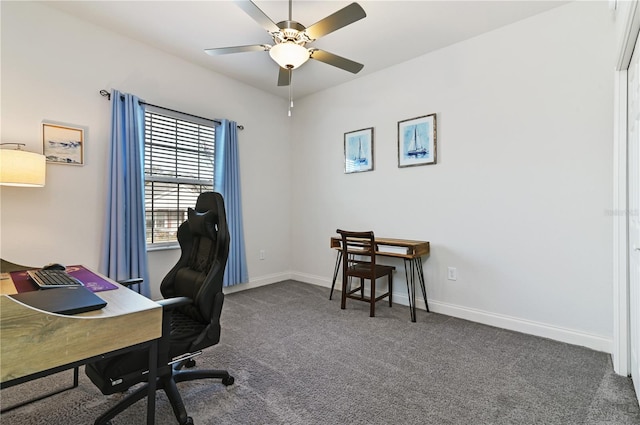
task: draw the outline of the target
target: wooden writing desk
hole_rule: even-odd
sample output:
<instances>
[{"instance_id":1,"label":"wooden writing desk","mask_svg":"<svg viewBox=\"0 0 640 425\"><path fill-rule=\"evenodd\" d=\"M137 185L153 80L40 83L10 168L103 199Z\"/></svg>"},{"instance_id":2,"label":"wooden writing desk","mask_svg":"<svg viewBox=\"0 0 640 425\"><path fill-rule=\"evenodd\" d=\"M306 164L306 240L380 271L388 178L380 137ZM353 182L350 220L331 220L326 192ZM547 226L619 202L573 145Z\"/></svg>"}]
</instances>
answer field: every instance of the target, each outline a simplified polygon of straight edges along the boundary
<instances>
[{"instance_id":1,"label":"wooden writing desk","mask_svg":"<svg viewBox=\"0 0 640 425\"><path fill-rule=\"evenodd\" d=\"M407 284L410 313L412 322L416 322L415 299L415 290L416 276L422 291L427 313L429 311L427 299L422 259L423 256L428 256L430 252L430 245L428 241L421 241L391 238L381 238L375 237L376 249L376 255L381 256L400 258L404 259L405 273ZM330 241L330 247L334 249L338 250L331 289L329 300L331 299L342 259L342 239L338 236L333 236Z\"/></svg>"},{"instance_id":2,"label":"wooden writing desk","mask_svg":"<svg viewBox=\"0 0 640 425\"><path fill-rule=\"evenodd\" d=\"M17 292L9 273L2 273L0 283L0 388L6 388L35 379L128 351L149 347L149 388L147 404L147 424L154 424L155 400L155 380L157 357L157 340L162 334L162 309L160 305L112 281L119 288L96 293L108 303L103 309L74 315L62 315L47 312L30 307L7 296Z\"/></svg>"}]
</instances>

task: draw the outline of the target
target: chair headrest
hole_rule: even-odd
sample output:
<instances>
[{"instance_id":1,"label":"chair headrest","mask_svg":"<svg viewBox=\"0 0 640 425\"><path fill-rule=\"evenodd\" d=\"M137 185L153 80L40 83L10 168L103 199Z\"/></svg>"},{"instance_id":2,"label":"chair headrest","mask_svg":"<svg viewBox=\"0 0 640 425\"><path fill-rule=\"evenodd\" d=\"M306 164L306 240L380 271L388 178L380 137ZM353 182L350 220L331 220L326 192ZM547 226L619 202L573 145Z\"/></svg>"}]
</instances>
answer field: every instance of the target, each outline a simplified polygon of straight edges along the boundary
<instances>
[{"instance_id":1,"label":"chair headrest","mask_svg":"<svg viewBox=\"0 0 640 425\"><path fill-rule=\"evenodd\" d=\"M222 197L219 193L215 192L202 192L198 197L196 201L195 210L199 212L205 212L209 210L213 210L217 209L222 202Z\"/></svg>"},{"instance_id":2,"label":"chair headrest","mask_svg":"<svg viewBox=\"0 0 640 425\"><path fill-rule=\"evenodd\" d=\"M188 208L188 222L189 228L192 234L201 236L205 236L210 238L216 234L217 214L216 210L211 210L204 212L198 212L191 208Z\"/></svg>"}]
</instances>

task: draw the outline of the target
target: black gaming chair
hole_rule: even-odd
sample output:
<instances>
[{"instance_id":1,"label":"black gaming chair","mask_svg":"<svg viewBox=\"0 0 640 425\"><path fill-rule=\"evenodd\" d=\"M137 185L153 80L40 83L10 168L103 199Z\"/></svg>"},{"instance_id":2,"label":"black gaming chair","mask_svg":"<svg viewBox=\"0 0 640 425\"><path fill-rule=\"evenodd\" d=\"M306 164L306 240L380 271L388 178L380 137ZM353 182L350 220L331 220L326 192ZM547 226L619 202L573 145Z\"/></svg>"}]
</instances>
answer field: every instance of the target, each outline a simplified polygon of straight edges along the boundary
<instances>
[{"instance_id":1,"label":"black gaming chair","mask_svg":"<svg viewBox=\"0 0 640 425\"><path fill-rule=\"evenodd\" d=\"M180 425L194 424L192 418L187 415L185 407L175 383L196 379L219 378L225 386L233 384L234 378L225 370L181 370L194 366L193 356L199 354L200 350L218 343L220 338L220 318L224 296L222 292L223 277L228 255L230 237L227 226L223 197L216 192L205 192L198 197L195 210L189 208L187 221L179 227L177 236L182 252L179 261L162 281L160 289L164 299L157 302L163 306L163 328L158 350L157 388L165 391ZM85 369L87 376L105 395L123 391L140 382L146 382L148 351L137 351L87 365ZM110 420L147 394L147 384L137 388L95 421L96 425L110 424Z\"/></svg>"}]
</instances>

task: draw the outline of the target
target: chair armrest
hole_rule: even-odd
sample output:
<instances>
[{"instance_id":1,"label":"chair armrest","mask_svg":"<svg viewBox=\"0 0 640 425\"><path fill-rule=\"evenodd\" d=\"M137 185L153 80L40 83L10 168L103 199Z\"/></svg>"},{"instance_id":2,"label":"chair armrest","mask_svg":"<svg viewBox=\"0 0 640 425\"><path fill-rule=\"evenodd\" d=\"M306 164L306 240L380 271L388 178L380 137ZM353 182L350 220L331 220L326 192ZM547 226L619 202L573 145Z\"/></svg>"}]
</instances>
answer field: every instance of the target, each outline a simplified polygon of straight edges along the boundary
<instances>
[{"instance_id":1,"label":"chair armrest","mask_svg":"<svg viewBox=\"0 0 640 425\"><path fill-rule=\"evenodd\" d=\"M173 297L175 298L162 299L155 302L163 307L163 311L170 311L176 308L181 306L186 305L193 303L193 299L186 297Z\"/></svg>"},{"instance_id":2,"label":"chair armrest","mask_svg":"<svg viewBox=\"0 0 640 425\"><path fill-rule=\"evenodd\" d=\"M136 284L140 284L143 282L143 278L134 278L130 279L118 281L120 284L130 288L131 286Z\"/></svg>"}]
</instances>

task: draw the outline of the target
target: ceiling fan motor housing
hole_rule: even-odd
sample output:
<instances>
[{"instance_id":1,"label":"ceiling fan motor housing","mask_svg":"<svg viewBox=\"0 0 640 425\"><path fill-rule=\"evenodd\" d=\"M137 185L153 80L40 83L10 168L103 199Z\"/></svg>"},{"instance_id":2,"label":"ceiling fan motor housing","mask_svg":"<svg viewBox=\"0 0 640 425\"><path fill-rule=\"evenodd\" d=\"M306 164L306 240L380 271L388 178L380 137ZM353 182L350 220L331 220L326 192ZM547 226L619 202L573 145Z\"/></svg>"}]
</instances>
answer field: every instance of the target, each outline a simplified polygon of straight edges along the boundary
<instances>
[{"instance_id":1,"label":"ceiling fan motor housing","mask_svg":"<svg viewBox=\"0 0 640 425\"><path fill-rule=\"evenodd\" d=\"M281 29L281 31L272 33L272 37L277 44L281 43L290 42L303 46L312 40L305 34L306 27L298 22L289 20L278 22L277 26Z\"/></svg>"}]
</instances>

